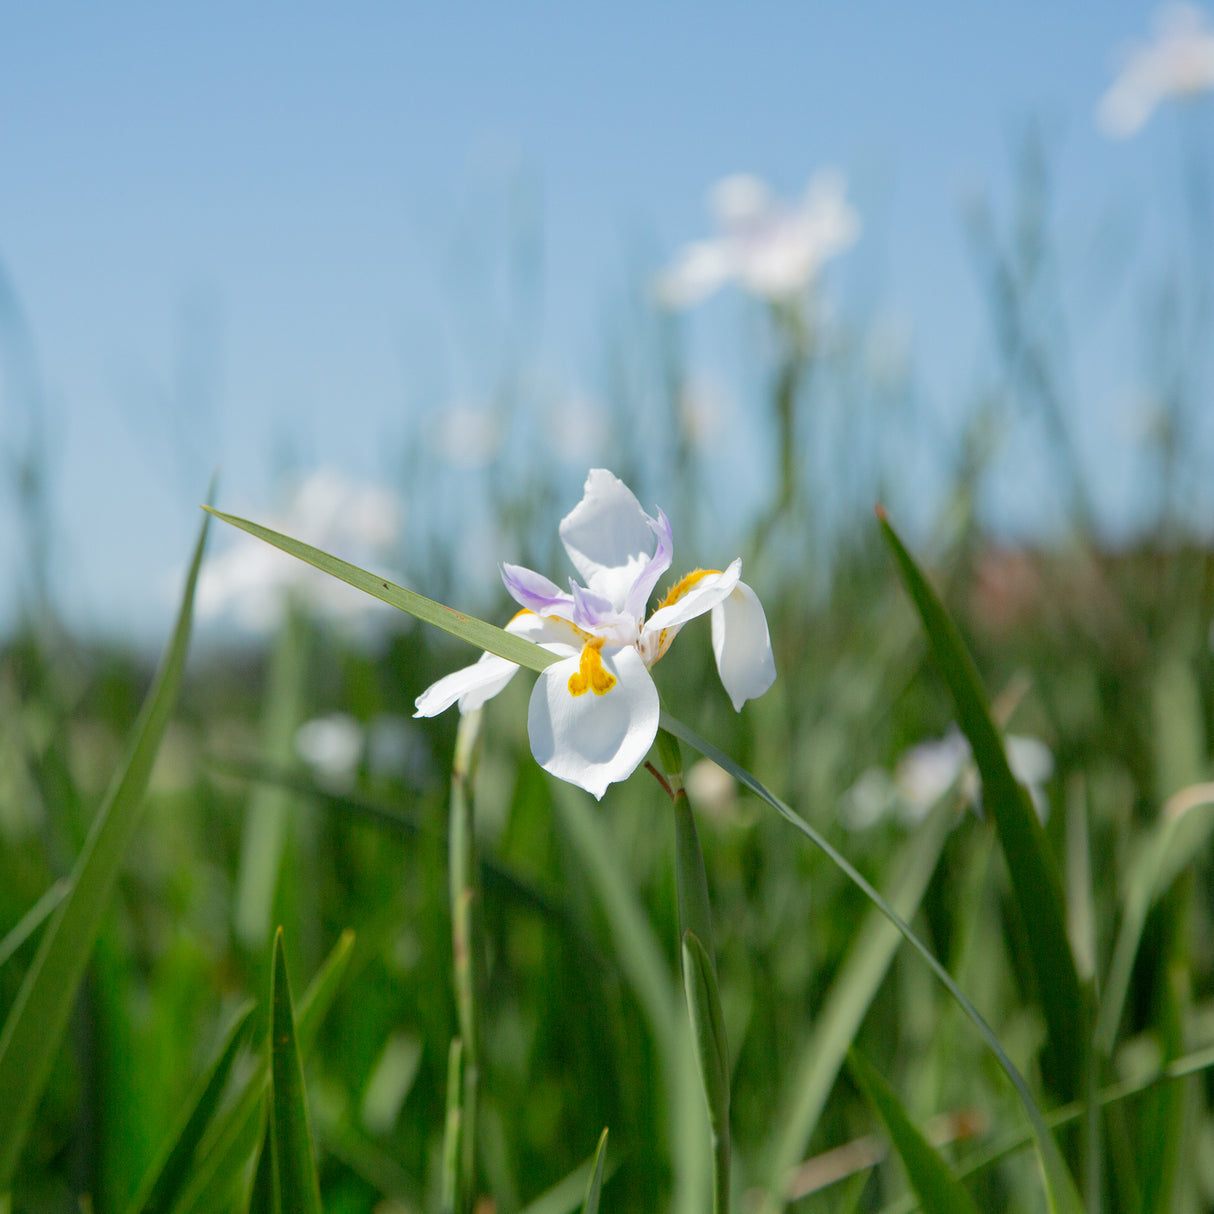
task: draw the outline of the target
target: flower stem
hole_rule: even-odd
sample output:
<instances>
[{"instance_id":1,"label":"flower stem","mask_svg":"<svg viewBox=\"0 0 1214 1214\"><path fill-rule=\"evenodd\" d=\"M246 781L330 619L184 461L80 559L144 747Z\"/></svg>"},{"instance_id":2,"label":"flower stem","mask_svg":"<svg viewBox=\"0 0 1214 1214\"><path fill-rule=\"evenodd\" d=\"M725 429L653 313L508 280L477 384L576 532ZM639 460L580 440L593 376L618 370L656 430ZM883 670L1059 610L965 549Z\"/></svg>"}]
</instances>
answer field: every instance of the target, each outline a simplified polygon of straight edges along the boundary
<instances>
[{"instance_id":1,"label":"flower stem","mask_svg":"<svg viewBox=\"0 0 1214 1214\"><path fill-rule=\"evenodd\" d=\"M452 921L455 995L461 1040L460 1126L456 1212L470 1209L475 1183L476 1139L476 1117L479 1083L478 973L479 939L477 930L479 893L474 831L474 805L471 788L480 733L481 714L479 710L461 716L456 742L452 773L449 833L449 884Z\"/></svg>"},{"instance_id":2,"label":"flower stem","mask_svg":"<svg viewBox=\"0 0 1214 1214\"><path fill-rule=\"evenodd\" d=\"M666 778L653 771L671 797L675 814L678 905L684 987L711 1130L713 1154L713 1214L728 1214L730 1194L729 1061L715 964L711 913L704 862L692 811L683 785L681 754L677 740L664 730L659 730L657 743Z\"/></svg>"}]
</instances>

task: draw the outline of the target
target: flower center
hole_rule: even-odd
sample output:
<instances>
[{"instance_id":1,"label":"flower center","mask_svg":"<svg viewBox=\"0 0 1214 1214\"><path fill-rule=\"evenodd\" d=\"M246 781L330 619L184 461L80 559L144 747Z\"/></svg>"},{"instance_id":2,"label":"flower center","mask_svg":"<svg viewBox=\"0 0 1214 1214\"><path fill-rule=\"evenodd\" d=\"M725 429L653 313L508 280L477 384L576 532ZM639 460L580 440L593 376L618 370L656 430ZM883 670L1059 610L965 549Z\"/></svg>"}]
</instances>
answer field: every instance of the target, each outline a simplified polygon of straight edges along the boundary
<instances>
[{"instance_id":1,"label":"flower center","mask_svg":"<svg viewBox=\"0 0 1214 1214\"><path fill-rule=\"evenodd\" d=\"M588 690L599 696L606 694L617 682L616 677L606 670L602 664L601 652L604 642L603 638L587 641L581 652L579 670L569 677L568 690L573 697L584 695Z\"/></svg>"}]
</instances>

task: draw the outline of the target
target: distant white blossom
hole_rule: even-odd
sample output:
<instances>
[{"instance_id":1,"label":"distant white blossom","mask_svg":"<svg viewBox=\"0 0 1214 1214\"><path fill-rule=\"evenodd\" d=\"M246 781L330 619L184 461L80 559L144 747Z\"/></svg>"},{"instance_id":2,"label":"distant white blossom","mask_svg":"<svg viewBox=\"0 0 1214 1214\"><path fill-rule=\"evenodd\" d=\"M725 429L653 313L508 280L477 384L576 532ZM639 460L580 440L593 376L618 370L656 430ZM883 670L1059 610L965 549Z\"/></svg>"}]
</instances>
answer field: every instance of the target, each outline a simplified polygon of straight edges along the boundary
<instances>
[{"instance_id":1,"label":"distant white blossom","mask_svg":"<svg viewBox=\"0 0 1214 1214\"><path fill-rule=\"evenodd\" d=\"M824 263L853 245L860 232L860 216L845 198L845 178L835 170L823 170L812 178L800 202L790 205L775 197L764 182L751 175L734 175L721 180L711 192L710 207L719 233L715 238L691 243L657 281L658 300L675 309L696 304L730 281L762 298L777 301L794 297L815 279Z\"/></svg>"},{"instance_id":2,"label":"distant white blossom","mask_svg":"<svg viewBox=\"0 0 1214 1214\"><path fill-rule=\"evenodd\" d=\"M955 789L963 802L977 809L981 809L981 783L968 741L954 725L942 738L929 740L912 747L898 760L892 778L886 770L876 767L867 769L843 797L839 816L850 830L864 830L891 814L910 827L922 821L943 796ZM1026 787L1040 819L1047 819L1049 807L1043 788L1053 775L1054 761L1050 749L1036 737L1008 734L1004 739L1009 765L1015 778Z\"/></svg>"},{"instance_id":3,"label":"distant white blossom","mask_svg":"<svg viewBox=\"0 0 1214 1214\"><path fill-rule=\"evenodd\" d=\"M336 712L304 723L297 729L294 739L295 752L323 783L336 787L347 787L353 782L364 748L364 730L355 718L345 712Z\"/></svg>"},{"instance_id":4,"label":"distant white blossom","mask_svg":"<svg viewBox=\"0 0 1214 1214\"><path fill-rule=\"evenodd\" d=\"M954 726L944 737L919 744L902 756L895 769L894 782L903 802L903 816L910 821L921 819L941 797L956 783L965 801L977 807L981 804L981 784L968 741ZM1009 765L1015 778L1027 788L1039 816L1044 820L1049 812L1043 789L1053 773L1053 757L1048 747L1037 738L1009 734L1004 739Z\"/></svg>"},{"instance_id":5,"label":"distant white blossom","mask_svg":"<svg viewBox=\"0 0 1214 1214\"><path fill-rule=\"evenodd\" d=\"M453 404L444 408L431 418L428 430L430 445L445 462L453 468L466 471L484 468L492 462L499 452L503 438L501 420L497 413L489 407L464 404Z\"/></svg>"},{"instance_id":6,"label":"distant white blossom","mask_svg":"<svg viewBox=\"0 0 1214 1214\"><path fill-rule=\"evenodd\" d=\"M1155 19L1155 35L1153 41L1136 45L1127 53L1122 69L1099 103L1097 117L1100 127L1112 138L1125 138L1135 134L1144 126L1159 103L1166 99L1191 99L1214 88L1214 31L1209 27L1205 13L1198 7L1184 3L1172 3L1158 10Z\"/></svg>"},{"instance_id":7,"label":"distant white blossom","mask_svg":"<svg viewBox=\"0 0 1214 1214\"><path fill-rule=\"evenodd\" d=\"M230 615L246 628L261 632L277 624L291 599L354 622L383 605L247 533L239 533L225 550L206 560L199 577L196 599L200 619ZM281 516L269 518L267 526L362 566L379 565L398 540L403 523L403 506L396 495L384 489L353 484L333 469L322 467L295 487Z\"/></svg>"}]
</instances>

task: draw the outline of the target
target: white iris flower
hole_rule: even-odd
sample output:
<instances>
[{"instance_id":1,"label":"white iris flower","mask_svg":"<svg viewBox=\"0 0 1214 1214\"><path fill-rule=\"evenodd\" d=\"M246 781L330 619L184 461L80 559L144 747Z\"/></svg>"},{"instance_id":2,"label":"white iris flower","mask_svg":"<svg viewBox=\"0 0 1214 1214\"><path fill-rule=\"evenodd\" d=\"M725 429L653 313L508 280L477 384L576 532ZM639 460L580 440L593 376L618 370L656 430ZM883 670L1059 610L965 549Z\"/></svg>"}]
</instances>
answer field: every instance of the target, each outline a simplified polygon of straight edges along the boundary
<instances>
[{"instance_id":1,"label":"white iris flower","mask_svg":"<svg viewBox=\"0 0 1214 1214\"><path fill-rule=\"evenodd\" d=\"M633 494L613 473L597 468L589 473L581 502L560 523L561 540L584 585L570 579L568 592L532 570L504 563L500 569L508 592L523 608L505 628L540 645L560 658L540 673L530 700L528 728L533 754L544 769L601 797L609 784L626 779L643 760L657 734L661 706L649 668L665 654L681 627L693 618L711 612L712 641L719 674L735 709L768 690L776 675L766 619L756 594L740 578L740 558L723 571L697 569L674 584L647 619L645 613L654 588L671 563L673 543L669 521L659 508L656 519L646 514ZM476 663L440 679L416 699L416 716L433 716L458 702L461 712L476 710L505 687L519 667L487 652Z\"/></svg>"}]
</instances>

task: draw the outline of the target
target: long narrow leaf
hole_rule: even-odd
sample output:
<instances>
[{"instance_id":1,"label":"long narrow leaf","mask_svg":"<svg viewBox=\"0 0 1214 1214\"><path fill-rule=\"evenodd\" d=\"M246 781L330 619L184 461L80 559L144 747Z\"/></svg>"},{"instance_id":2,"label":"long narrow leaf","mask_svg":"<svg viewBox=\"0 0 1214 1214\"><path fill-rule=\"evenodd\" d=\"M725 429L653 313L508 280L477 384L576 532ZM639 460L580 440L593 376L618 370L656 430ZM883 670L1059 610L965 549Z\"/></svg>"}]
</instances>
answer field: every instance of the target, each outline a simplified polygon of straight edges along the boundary
<instances>
[{"instance_id":1,"label":"long narrow leaf","mask_svg":"<svg viewBox=\"0 0 1214 1214\"><path fill-rule=\"evenodd\" d=\"M906 587L918 611L939 666L952 695L960 726L969 742L982 779L983 802L994 818L1025 933L1038 993L1049 1035L1048 1065L1056 1090L1065 1100L1079 1096L1089 1039L1085 1000L1069 943L1061 877L1027 792L1014 777L972 659L952 619L883 513L879 523Z\"/></svg>"},{"instance_id":2,"label":"long narrow leaf","mask_svg":"<svg viewBox=\"0 0 1214 1214\"><path fill-rule=\"evenodd\" d=\"M875 1068L854 1048L849 1053L849 1068L858 1085L881 1119L904 1166L911 1184L924 1208L934 1214L979 1214L976 1204L937 1151L913 1123L895 1092Z\"/></svg>"},{"instance_id":3,"label":"long narrow leaf","mask_svg":"<svg viewBox=\"0 0 1214 1214\"><path fill-rule=\"evenodd\" d=\"M60 904L69 891L70 885L67 880L60 880L53 883L43 894L34 905L8 933L0 943L0 965L4 964L46 920Z\"/></svg>"},{"instance_id":4,"label":"long narrow leaf","mask_svg":"<svg viewBox=\"0 0 1214 1214\"><path fill-rule=\"evenodd\" d=\"M1179 791L1166 803L1145 849L1128 874L1121 921L1102 998L1095 1036L1098 1048L1106 1054L1111 1053L1120 1022L1134 962L1151 905L1176 877L1204 848L1214 823L1214 784L1201 784Z\"/></svg>"},{"instance_id":5,"label":"long narrow leaf","mask_svg":"<svg viewBox=\"0 0 1214 1214\"><path fill-rule=\"evenodd\" d=\"M608 1129L604 1128L599 1140L594 1159L594 1168L588 1185L586 1197L583 1207L583 1214L598 1214L601 1191L604 1175L604 1168L606 1160L606 1147L608 1136Z\"/></svg>"},{"instance_id":6,"label":"long narrow leaf","mask_svg":"<svg viewBox=\"0 0 1214 1214\"><path fill-rule=\"evenodd\" d=\"M600 1189L617 1165L606 1165L606 1146L607 1132L605 1128L594 1154L521 1210L519 1214L569 1214L583 1207L596 1174L601 1168Z\"/></svg>"},{"instance_id":7,"label":"long narrow leaf","mask_svg":"<svg viewBox=\"0 0 1214 1214\"><path fill-rule=\"evenodd\" d=\"M492 625L427 598L293 538L242 518L204 507L217 518L251 534L316 568L390 605L472 644L524 667L538 672L557 659L554 655L534 644Z\"/></svg>"},{"instance_id":8,"label":"long narrow leaf","mask_svg":"<svg viewBox=\"0 0 1214 1214\"><path fill-rule=\"evenodd\" d=\"M1030 1120L1034 1139L1045 1172L1051 1208L1059 1214L1082 1214L1082 1205L1072 1179L1044 1118L1024 1078L1009 1057L992 1029L931 951L893 907L825 837L721 750L697 735L680 721L663 710L660 725L731 774L826 854L906 939L929 967L978 1031L1010 1080Z\"/></svg>"},{"instance_id":9,"label":"long narrow leaf","mask_svg":"<svg viewBox=\"0 0 1214 1214\"><path fill-rule=\"evenodd\" d=\"M783 1204L785 1178L802 1158L850 1047L895 956L901 940L897 927L886 919L880 907L873 907L862 923L843 966L827 994L799 1056L791 1063L787 1102L782 1104L777 1122L780 1127L770 1168L771 1195L763 1210L770 1214ZM937 866L955 810L943 801L908 841L891 866L892 882L889 891L889 906L904 920L914 916Z\"/></svg>"},{"instance_id":10,"label":"long narrow leaf","mask_svg":"<svg viewBox=\"0 0 1214 1214\"><path fill-rule=\"evenodd\" d=\"M172 639L134 730L128 755L105 796L73 872L70 891L59 906L46 931L0 1036L0 1194L9 1189L31 1120L72 1007L75 995L98 933L125 853L138 825L151 770L178 693L191 629L194 594L208 527L205 519L196 545Z\"/></svg>"},{"instance_id":11,"label":"long narrow leaf","mask_svg":"<svg viewBox=\"0 0 1214 1214\"><path fill-rule=\"evenodd\" d=\"M1168 1063L1157 1073L1147 1078L1111 1085L1097 1092L1096 1102L1102 1109L1214 1067L1214 1046L1209 1046ZM961 1178L972 1176L1008 1158L1033 1142L1032 1132L1017 1131L1008 1133L995 1142L958 1163L955 1173ZM1045 1120L1052 1130L1073 1124L1087 1112L1084 1102L1074 1102L1050 1111ZM917 1200L899 1200L886 1207L885 1214L908 1214L919 1207Z\"/></svg>"},{"instance_id":12,"label":"long narrow leaf","mask_svg":"<svg viewBox=\"0 0 1214 1214\"><path fill-rule=\"evenodd\" d=\"M283 933L280 927L275 934L273 970L271 988L271 1060L272 1096L270 1108L274 1169L281 1209L292 1214L321 1214L319 1183L307 1110L305 1089L283 943Z\"/></svg>"},{"instance_id":13,"label":"long narrow leaf","mask_svg":"<svg viewBox=\"0 0 1214 1214\"><path fill-rule=\"evenodd\" d=\"M250 1001L238 1013L224 1036L220 1049L197 1083L194 1093L187 1101L175 1131L169 1135L145 1176L128 1208L128 1214L166 1214L183 1185L199 1142L217 1108L255 1005Z\"/></svg>"},{"instance_id":14,"label":"long narrow leaf","mask_svg":"<svg viewBox=\"0 0 1214 1214\"><path fill-rule=\"evenodd\" d=\"M174 1214L190 1214L194 1211L226 1208L232 1194L241 1184L246 1167L265 1132L261 1123L265 1100L269 1087L269 1061L263 1052L260 1063L232 1104L218 1114L203 1144L201 1157L196 1160L183 1193L174 1207ZM320 1025L338 992L352 953L354 934L347 930L341 936L299 1002L295 1019L299 1053L307 1055Z\"/></svg>"}]
</instances>

